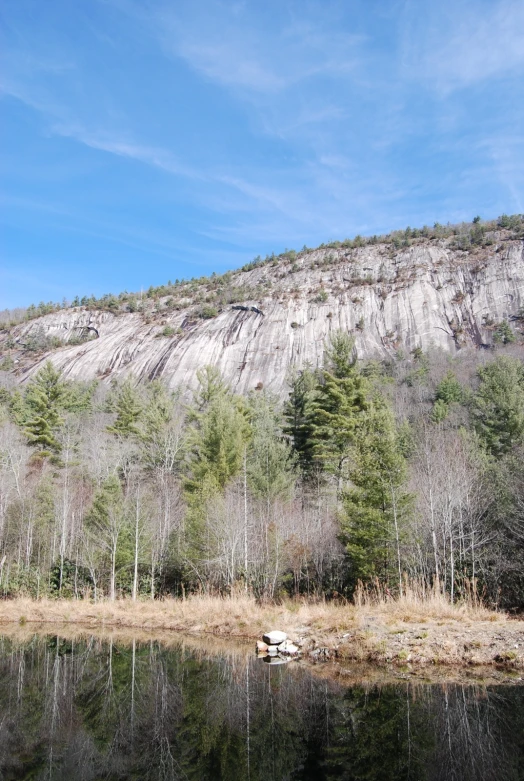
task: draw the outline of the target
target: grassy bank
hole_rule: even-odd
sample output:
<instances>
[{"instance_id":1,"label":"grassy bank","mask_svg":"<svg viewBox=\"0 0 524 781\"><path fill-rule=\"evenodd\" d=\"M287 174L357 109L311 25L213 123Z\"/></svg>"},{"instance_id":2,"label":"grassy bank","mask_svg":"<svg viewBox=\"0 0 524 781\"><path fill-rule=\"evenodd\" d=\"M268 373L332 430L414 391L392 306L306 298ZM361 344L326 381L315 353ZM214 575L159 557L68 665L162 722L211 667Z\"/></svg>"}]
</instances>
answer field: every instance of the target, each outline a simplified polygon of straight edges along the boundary
<instances>
[{"instance_id":1,"label":"grassy bank","mask_svg":"<svg viewBox=\"0 0 524 781\"><path fill-rule=\"evenodd\" d=\"M420 594L412 590L399 599L388 599L361 593L356 604L307 600L287 601L281 604L259 604L247 594L227 597L196 595L183 600L139 601L122 600L93 603L85 601L16 599L0 601L0 633L2 624L35 625L78 625L84 627L110 627L161 634L172 631L234 638L257 639L267 630L280 628L300 645L303 657L318 661L332 659L401 664L502 665L524 670L524 621L508 620L506 615L475 604L453 605L439 593Z\"/></svg>"}]
</instances>

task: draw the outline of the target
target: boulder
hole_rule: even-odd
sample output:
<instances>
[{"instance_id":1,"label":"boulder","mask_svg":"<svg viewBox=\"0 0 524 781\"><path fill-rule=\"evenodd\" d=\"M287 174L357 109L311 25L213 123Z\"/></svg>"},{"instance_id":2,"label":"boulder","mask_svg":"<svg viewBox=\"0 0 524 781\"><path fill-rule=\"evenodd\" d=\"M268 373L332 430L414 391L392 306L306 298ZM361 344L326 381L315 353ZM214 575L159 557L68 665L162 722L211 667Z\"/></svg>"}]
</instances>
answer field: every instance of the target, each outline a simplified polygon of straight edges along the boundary
<instances>
[{"instance_id":1,"label":"boulder","mask_svg":"<svg viewBox=\"0 0 524 781\"><path fill-rule=\"evenodd\" d=\"M268 650L268 646L266 643L259 640L256 644L256 648L257 652L267 652Z\"/></svg>"},{"instance_id":2,"label":"boulder","mask_svg":"<svg viewBox=\"0 0 524 781\"><path fill-rule=\"evenodd\" d=\"M287 633L277 630L273 630L268 632L263 635L263 641L269 646L276 646L282 643L287 640Z\"/></svg>"},{"instance_id":3,"label":"boulder","mask_svg":"<svg viewBox=\"0 0 524 781\"><path fill-rule=\"evenodd\" d=\"M287 655L294 655L298 654L299 650L298 646L287 640L278 646L278 652Z\"/></svg>"}]
</instances>

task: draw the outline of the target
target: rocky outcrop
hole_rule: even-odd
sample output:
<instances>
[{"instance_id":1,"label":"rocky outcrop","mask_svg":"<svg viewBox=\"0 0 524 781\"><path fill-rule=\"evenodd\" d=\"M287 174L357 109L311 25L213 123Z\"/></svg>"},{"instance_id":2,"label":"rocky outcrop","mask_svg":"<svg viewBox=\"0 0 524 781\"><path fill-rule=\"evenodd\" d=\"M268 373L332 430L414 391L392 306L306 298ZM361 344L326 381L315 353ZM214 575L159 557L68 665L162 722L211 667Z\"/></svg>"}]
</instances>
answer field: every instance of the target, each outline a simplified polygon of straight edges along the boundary
<instances>
[{"instance_id":1,"label":"rocky outcrop","mask_svg":"<svg viewBox=\"0 0 524 781\"><path fill-rule=\"evenodd\" d=\"M244 393L262 387L281 395L285 390L289 366L321 365L326 339L338 328L354 334L358 355L384 357L434 346L453 352L467 345L486 346L492 341L492 325L506 319L518 326L524 307L524 246L522 240L500 240L487 247L469 253L452 249L449 240L420 241L405 249L393 250L391 244L377 244L355 249L325 249L299 254L293 263L264 263L246 272L236 272L231 278L249 290L257 290L257 299L222 306L216 316L201 320L193 304L176 311L162 311L162 301L156 303L156 311L128 312L90 311L84 308L66 309L19 326L4 334L0 349L15 361L15 372L23 382L49 358L69 378L82 379L122 377L130 372L137 378L162 378L171 386L195 387L197 369L207 364L217 366L236 392ZM39 330L49 337L58 336L65 345L35 357L24 351L23 344ZM79 333L90 339L71 346L67 343Z\"/></svg>"}]
</instances>

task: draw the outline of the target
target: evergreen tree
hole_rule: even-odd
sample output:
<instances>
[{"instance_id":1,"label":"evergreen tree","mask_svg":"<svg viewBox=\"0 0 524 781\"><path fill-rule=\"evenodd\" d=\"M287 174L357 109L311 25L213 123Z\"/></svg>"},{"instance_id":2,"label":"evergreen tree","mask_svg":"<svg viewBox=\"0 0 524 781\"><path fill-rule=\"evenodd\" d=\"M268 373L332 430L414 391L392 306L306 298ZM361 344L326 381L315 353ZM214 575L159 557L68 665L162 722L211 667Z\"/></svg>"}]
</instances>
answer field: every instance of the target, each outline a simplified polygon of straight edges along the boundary
<instances>
[{"instance_id":1,"label":"evergreen tree","mask_svg":"<svg viewBox=\"0 0 524 781\"><path fill-rule=\"evenodd\" d=\"M324 368L337 379L342 379L350 376L356 365L356 356L354 343L354 339L346 333L342 331L336 331L331 336L325 351L324 360Z\"/></svg>"},{"instance_id":2,"label":"evergreen tree","mask_svg":"<svg viewBox=\"0 0 524 781\"><path fill-rule=\"evenodd\" d=\"M351 581L354 587L358 579L368 580L378 576L385 581L394 576L401 589L401 546L404 538L406 518L411 504L411 498L404 488L407 470L392 414L384 404L376 400L360 426L349 474L351 487L343 492L343 514L341 520L342 536L350 562Z\"/></svg>"},{"instance_id":3,"label":"evergreen tree","mask_svg":"<svg viewBox=\"0 0 524 781\"><path fill-rule=\"evenodd\" d=\"M201 412L211 404L218 396L228 396L229 390L221 375L219 370L215 367L209 365L197 370L198 389L194 395L193 404L194 411Z\"/></svg>"},{"instance_id":4,"label":"evergreen tree","mask_svg":"<svg viewBox=\"0 0 524 781\"><path fill-rule=\"evenodd\" d=\"M325 353L325 366L314 392L307 405L304 432L307 436L305 450L309 453L311 462L321 466L327 472L336 475L339 494L347 474L348 465L360 426L370 406L371 385L357 367L352 337L342 332L337 332L331 337Z\"/></svg>"},{"instance_id":5,"label":"evergreen tree","mask_svg":"<svg viewBox=\"0 0 524 781\"><path fill-rule=\"evenodd\" d=\"M294 460L290 444L283 439L281 427L281 415L277 400L264 393L254 393L249 400L249 416L252 429L252 436L249 446L247 465L249 484L254 495L265 499L268 503L277 496L285 496L290 494L295 480Z\"/></svg>"},{"instance_id":6,"label":"evergreen tree","mask_svg":"<svg viewBox=\"0 0 524 781\"><path fill-rule=\"evenodd\" d=\"M147 394L142 419L142 430L140 436L140 442L142 458L148 468L158 468L165 472L174 472L179 466L182 460L185 445L183 431L183 417L180 408L175 406L178 397L167 389L160 381L154 381L146 387Z\"/></svg>"},{"instance_id":7,"label":"evergreen tree","mask_svg":"<svg viewBox=\"0 0 524 781\"><path fill-rule=\"evenodd\" d=\"M301 371L292 374L290 380L291 389L287 400L284 406L284 413L285 423L283 431L290 439L292 448L298 459L298 463L305 474L311 469L313 458L311 437L312 433L310 409L311 403L315 395L315 390L318 380L317 374L308 367Z\"/></svg>"},{"instance_id":8,"label":"evergreen tree","mask_svg":"<svg viewBox=\"0 0 524 781\"><path fill-rule=\"evenodd\" d=\"M515 342L516 338L507 320L502 320L496 327L493 333L493 339L494 343L506 345Z\"/></svg>"},{"instance_id":9,"label":"evergreen tree","mask_svg":"<svg viewBox=\"0 0 524 781\"><path fill-rule=\"evenodd\" d=\"M122 385L115 390L114 397L110 403L110 408L116 412L116 418L113 424L108 427L108 431L123 437L128 437L134 435L140 435L141 432L140 421L143 410L143 406L138 393L136 389L129 378L126 378Z\"/></svg>"},{"instance_id":10,"label":"evergreen tree","mask_svg":"<svg viewBox=\"0 0 524 781\"><path fill-rule=\"evenodd\" d=\"M23 405L15 411L30 444L36 446L42 451L51 451L57 454L60 450L60 444L57 438L57 432L63 421L61 414L64 409L68 395L68 388L61 378L61 374L49 360L27 386L23 399Z\"/></svg>"},{"instance_id":11,"label":"evergreen tree","mask_svg":"<svg viewBox=\"0 0 524 781\"><path fill-rule=\"evenodd\" d=\"M448 405L454 402L461 403L464 397L464 393L461 385L458 381L453 371L449 370L436 388L435 400L441 400Z\"/></svg>"},{"instance_id":12,"label":"evergreen tree","mask_svg":"<svg viewBox=\"0 0 524 781\"><path fill-rule=\"evenodd\" d=\"M509 356L499 356L493 361L478 370L480 385L473 401L472 412L475 429L488 452L495 456L501 456L524 438L524 362Z\"/></svg>"},{"instance_id":13,"label":"evergreen tree","mask_svg":"<svg viewBox=\"0 0 524 781\"><path fill-rule=\"evenodd\" d=\"M187 466L188 473L184 484L188 506L187 525L187 560L193 562L192 567L203 559L207 561L215 556L213 529L209 525L208 510L221 502L225 488L241 471L246 462L247 444L251 433L245 403L240 397L234 397L217 375L206 372L201 375L202 388L195 398L196 407L189 413L190 427L187 438L188 461ZM214 391L210 393L208 380L211 376Z\"/></svg>"},{"instance_id":14,"label":"evergreen tree","mask_svg":"<svg viewBox=\"0 0 524 781\"><path fill-rule=\"evenodd\" d=\"M208 479L220 490L224 489L228 482L240 472L248 439L250 434L247 413L243 400L230 394L220 394L214 398L204 412L194 412L192 417L193 425L189 437L190 458L189 465L190 475L186 481L186 489L191 493L197 491Z\"/></svg>"},{"instance_id":15,"label":"evergreen tree","mask_svg":"<svg viewBox=\"0 0 524 781\"><path fill-rule=\"evenodd\" d=\"M359 431L370 409L370 383L353 366L346 377L338 377L324 370L323 382L317 386L315 399L311 402L309 411L311 431L309 442L314 460L318 461L326 471L336 475L339 492L347 476L348 466L359 435Z\"/></svg>"}]
</instances>

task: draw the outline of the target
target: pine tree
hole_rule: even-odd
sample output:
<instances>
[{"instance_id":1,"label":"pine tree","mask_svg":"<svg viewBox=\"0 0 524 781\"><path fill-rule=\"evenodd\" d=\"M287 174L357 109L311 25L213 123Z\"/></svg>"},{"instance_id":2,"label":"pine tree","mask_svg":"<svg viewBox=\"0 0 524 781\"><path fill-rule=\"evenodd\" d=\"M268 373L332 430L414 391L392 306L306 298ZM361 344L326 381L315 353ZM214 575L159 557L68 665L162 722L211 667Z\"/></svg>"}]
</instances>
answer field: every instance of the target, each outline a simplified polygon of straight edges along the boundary
<instances>
[{"instance_id":1,"label":"pine tree","mask_svg":"<svg viewBox=\"0 0 524 781\"><path fill-rule=\"evenodd\" d=\"M358 429L370 406L371 384L356 366L353 338L342 332L336 332L331 338L325 352L325 366L316 387L307 404L303 430L307 437L305 451L309 454L312 464L320 465L323 470L336 476L339 495L346 477L348 466L358 433Z\"/></svg>"},{"instance_id":2,"label":"pine tree","mask_svg":"<svg viewBox=\"0 0 524 781\"><path fill-rule=\"evenodd\" d=\"M493 339L494 343L499 344L507 345L515 342L516 338L507 320L502 320L496 327L493 333Z\"/></svg>"},{"instance_id":3,"label":"pine tree","mask_svg":"<svg viewBox=\"0 0 524 781\"><path fill-rule=\"evenodd\" d=\"M462 387L455 375L453 371L448 371L437 387L435 396L436 400L442 400L448 405L454 402L457 403L462 403L464 396L464 392Z\"/></svg>"},{"instance_id":4,"label":"pine tree","mask_svg":"<svg viewBox=\"0 0 524 781\"><path fill-rule=\"evenodd\" d=\"M56 435L59 428L63 421L61 414L65 406L68 394L68 388L61 378L61 374L49 360L27 386L23 400L23 408L18 410L19 420L30 444L36 446L43 451L59 452L61 448Z\"/></svg>"},{"instance_id":5,"label":"pine tree","mask_svg":"<svg viewBox=\"0 0 524 781\"><path fill-rule=\"evenodd\" d=\"M524 363L518 359L507 356L501 356L478 370L480 386L473 400L472 411L475 428L487 451L496 456L503 455L524 438Z\"/></svg>"},{"instance_id":6,"label":"pine tree","mask_svg":"<svg viewBox=\"0 0 524 781\"><path fill-rule=\"evenodd\" d=\"M212 379L214 392L208 394L210 373L205 372L201 377L202 393L196 395L195 402L198 406L190 411L189 418L191 424L187 439L188 456L187 475L184 485L188 507L187 522L187 559L195 563L212 560L215 554L213 529L209 526L208 509L220 503L226 487L245 467L247 444L251 434L245 403L241 398L234 396L213 372Z\"/></svg>"},{"instance_id":7,"label":"pine tree","mask_svg":"<svg viewBox=\"0 0 524 781\"><path fill-rule=\"evenodd\" d=\"M122 385L116 389L113 400L110 403L112 410L116 412L116 418L114 422L107 430L112 433L124 437L128 437L134 435L140 435L141 429L139 424L143 410L143 407L136 389L129 378L126 378Z\"/></svg>"},{"instance_id":8,"label":"pine tree","mask_svg":"<svg viewBox=\"0 0 524 781\"><path fill-rule=\"evenodd\" d=\"M247 461L247 466L249 485L254 495L265 499L268 503L277 496L285 496L290 494L295 480L295 462L290 445L283 437L281 427L281 415L277 400L266 394L254 393L249 400L249 416L252 429L252 436L249 446Z\"/></svg>"},{"instance_id":9,"label":"pine tree","mask_svg":"<svg viewBox=\"0 0 524 781\"><path fill-rule=\"evenodd\" d=\"M324 360L324 368L337 379L345 378L350 376L356 365L356 356L354 343L354 339L349 335L342 331L336 331L331 336L325 351Z\"/></svg>"},{"instance_id":10,"label":"pine tree","mask_svg":"<svg viewBox=\"0 0 524 781\"><path fill-rule=\"evenodd\" d=\"M312 435L310 407L315 395L315 389L318 382L317 374L307 367L301 371L292 374L289 381L291 388L288 398L284 406L284 412L285 424L282 432L289 437L293 451L297 457L300 467L305 475L311 469L313 462L311 435Z\"/></svg>"},{"instance_id":11,"label":"pine tree","mask_svg":"<svg viewBox=\"0 0 524 781\"><path fill-rule=\"evenodd\" d=\"M349 475L351 487L343 492L343 515L341 520L342 534L349 560L352 585L359 579L367 581L377 576L386 581L393 575L401 588L401 547L405 531L405 523L412 499L404 487L406 479L406 466L392 413L382 402L375 401L360 426Z\"/></svg>"},{"instance_id":12,"label":"pine tree","mask_svg":"<svg viewBox=\"0 0 524 781\"><path fill-rule=\"evenodd\" d=\"M179 467L183 457L185 445L183 430L183 416L179 407L175 407L177 396L171 392L159 381L154 381L146 387L147 394L142 419L142 429L139 439L142 458L148 468L159 469L165 473L172 473Z\"/></svg>"},{"instance_id":13,"label":"pine tree","mask_svg":"<svg viewBox=\"0 0 524 781\"><path fill-rule=\"evenodd\" d=\"M191 493L197 490L208 479L222 491L228 482L240 472L248 439L250 434L246 408L242 400L231 395L219 395L212 400L205 412L194 412L192 431L189 436L190 450L189 476L186 482L186 489Z\"/></svg>"},{"instance_id":14,"label":"pine tree","mask_svg":"<svg viewBox=\"0 0 524 781\"><path fill-rule=\"evenodd\" d=\"M216 367L207 365L197 371L198 389L194 395L193 403L193 407L196 412L201 412L205 409L216 399L220 396L227 396L230 392L219 371Z\"/></svg>"},{"instance_id":15,"label":"pine tree","mask_svg":"<svg viewBox=\"0 0 524 781\"><path fill-rule=\"evenodd\" d=\"M324 370L323 382L317 386L316 398L310 404L310 415L311 433L309 442L311 447L313 458L319 462L327 472L335 474L339 492L347 475L348 465L362 425L370 408L370 386L367 380L353 367L347 377L338 377Z\"/></svg>"}]
</instances>

